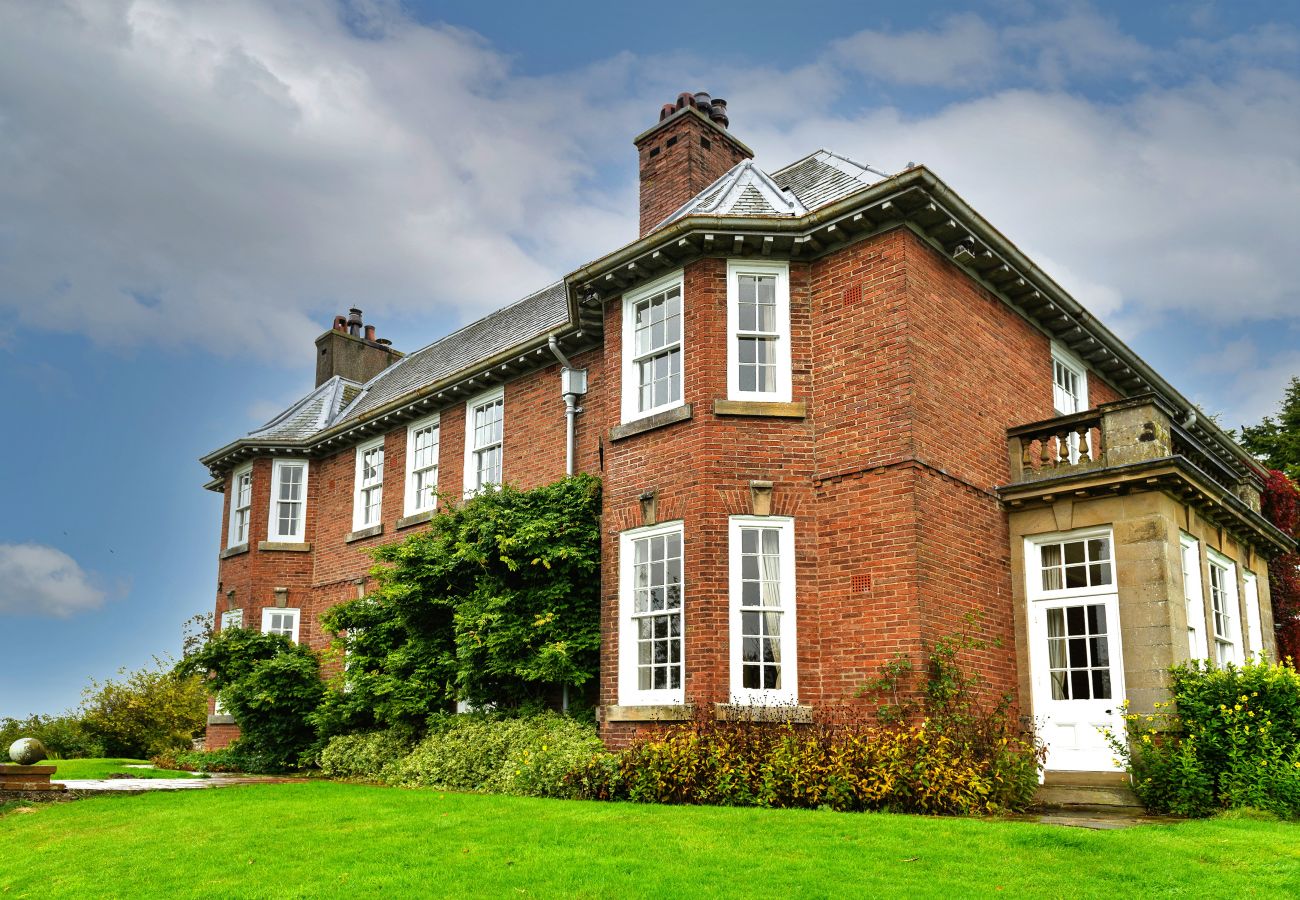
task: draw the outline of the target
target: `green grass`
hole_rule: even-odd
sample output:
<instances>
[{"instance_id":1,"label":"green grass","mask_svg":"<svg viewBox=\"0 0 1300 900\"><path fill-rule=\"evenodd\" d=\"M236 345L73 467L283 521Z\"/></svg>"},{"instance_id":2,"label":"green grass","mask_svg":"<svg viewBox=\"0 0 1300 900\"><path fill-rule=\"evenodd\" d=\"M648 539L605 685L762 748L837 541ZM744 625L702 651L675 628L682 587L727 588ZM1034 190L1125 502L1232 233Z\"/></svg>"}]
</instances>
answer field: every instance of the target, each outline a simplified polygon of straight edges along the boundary
<instances>
[{"instance_id":1,"label":"green grass","mask_svg":"<svg viewBox=\"0 0 1300 900\"><path fill-rule=\"evenodd\" d=\"M397 896L679 896L683 895L830 896L850 895L1087 897L1142 896L1300 896L1300 827L1274 821L1217 820L1099 832L1018 822L821 812L606 804L440 793L322 782L307 782L82 800L0 817L0 896L293 897L328 895Z\"/></svg>"},{"instance_id":2,"label":"green grass","mask_svg":"<svg viewBox=\"0 0 1300 900\"><path fill-rule=\"evenodd\" d=\"M120 773L135 778L179 778L196 777L195 773L169 770L127 768L127 764L148 764L148 760L143 760L124 758L92 758L88 759L64 759L43 761L41 765L56 765L56 773L50 777L54 780L104 779L113 774Z\"/></svg>"}]
</instances>

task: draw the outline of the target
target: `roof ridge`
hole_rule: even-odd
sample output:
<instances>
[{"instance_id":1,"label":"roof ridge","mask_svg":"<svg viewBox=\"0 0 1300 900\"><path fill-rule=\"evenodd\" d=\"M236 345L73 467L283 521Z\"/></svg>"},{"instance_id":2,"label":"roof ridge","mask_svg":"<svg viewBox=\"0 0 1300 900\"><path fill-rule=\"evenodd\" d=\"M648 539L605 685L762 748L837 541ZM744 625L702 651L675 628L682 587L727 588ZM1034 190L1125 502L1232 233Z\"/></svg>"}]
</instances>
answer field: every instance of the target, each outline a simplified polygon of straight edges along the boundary
<instances>
[{"instance_id":1,"label":"roof ridge","mask_svg":"<svg viewBox=\"0 0 1300 900\"><path fill-rule=\"evenodd\" d=\"M335 376L315 388L262 426L248 432L248 437L253 437L268 431L285 421L304 408L307 404L321 396L324 390L334 386L330 383L341 376Z\"/></svg>"}]
</instances>

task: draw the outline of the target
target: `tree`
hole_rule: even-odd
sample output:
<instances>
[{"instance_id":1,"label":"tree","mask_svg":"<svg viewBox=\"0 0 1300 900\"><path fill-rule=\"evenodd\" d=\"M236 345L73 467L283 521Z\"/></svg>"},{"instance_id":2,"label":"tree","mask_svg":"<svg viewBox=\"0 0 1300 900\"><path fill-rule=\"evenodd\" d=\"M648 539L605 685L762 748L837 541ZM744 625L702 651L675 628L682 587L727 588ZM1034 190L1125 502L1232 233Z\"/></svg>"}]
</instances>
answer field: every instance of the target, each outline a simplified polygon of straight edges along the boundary
<instances>
[{"instance_id":1,"label":"tree","mask_svg":"<svg viewBox=\"0 0 1300 900\"><path fill-rule=\"evenodd\" d=\"M599 480L580 474L527 492L508 487L487 491L459 505L444 502L426 530L375 551L378 588L366 597L337 606L324 617L326 627L346 635L346 671L331 689L317 716L322 733L399 725L422 726L457 700L505 708L543 704L566 688L579 688L594 678L598 670L599 626Z\"/></svg>"},{"instance_id":2,"label":"tree","mask_svg":"<svg viewBox=\"0 0 1300 900\"><path fill-rule=\"evenodd\" d=\"M1300 553L1281 554L1269 561L1269 582L1279 656L1300 660ZM1271 470L1262 493L1261 508L1264 515L1281 530L1294 537L1300 536L1300 489L1281 471Z\"/></svg>"},{"instance_id":3,"label":"tree","mask_svg":"<svg viewBox=\"0 0 1300 900\"><path fill-rule=\"evenodd\" d=\"M207 673L209 689L216 690L242 732L235 745L245 764L260 771L280 771L296 767L315 741L315 731L310 718L316 709L324 689L319 670L319 661L313 651L278 634L266 634L242 628L225 628L177 665L176 671L183 678Z\"/></svg>"},{"instance_id":4,"label":"tree","mask_svg":"<svg viewBox=\"0 0 1300 900\"><path fill-rule=\"evenodd\" d=\"M1284 395L1278 417L1265 416L1258 425L1241 427L1241 443L1268 468L1283 471L1295 484L1300 484L1300 377L1293 377Z\"/></svg>"},{"instance_id":5,"label":"tree","mask_svg":"<svg viewBox=\"0 0 1300 900\"><path fill-rule=\"evenodd\" d=\"M202 681L198 676L177 674L169 664L155 658L153 666L130 672L125 669L119 671L120 680L97 681L93 679L84 691L80 715L82 731L101 746L105 755L119 757L147 757L171 750L188 748L193 738L206 724L207 697Z\"/></svg>"}]
</instances>

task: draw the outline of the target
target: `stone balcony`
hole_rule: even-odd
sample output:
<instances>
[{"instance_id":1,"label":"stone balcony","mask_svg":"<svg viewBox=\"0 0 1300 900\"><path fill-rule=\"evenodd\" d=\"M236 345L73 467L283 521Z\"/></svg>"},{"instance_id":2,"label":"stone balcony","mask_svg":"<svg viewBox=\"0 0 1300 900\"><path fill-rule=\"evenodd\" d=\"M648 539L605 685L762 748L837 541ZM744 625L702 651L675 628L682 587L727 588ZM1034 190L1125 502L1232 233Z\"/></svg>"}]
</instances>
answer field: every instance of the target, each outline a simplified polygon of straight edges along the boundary
<instances>
[{"instance_id":1,"label":"stone balcony","mask_svg":"<svg viewBox=\"0 0 1300 900\"><path fill-rule=\"evenodd\" d=\"M1078 499L1144 490L1160 490L1199 510L1206 519L1236 533L1248 532L1283 551L1290 541L1260 515L1260 481L1257 474L1238 457L1213 447L1176 419L1173 411L1153 394L1143 394L1077 413L1007 429L1007 448L1011 481L997 492L1009 509L1046 505L1061 499Z\"/></svg>"}]
</instances>

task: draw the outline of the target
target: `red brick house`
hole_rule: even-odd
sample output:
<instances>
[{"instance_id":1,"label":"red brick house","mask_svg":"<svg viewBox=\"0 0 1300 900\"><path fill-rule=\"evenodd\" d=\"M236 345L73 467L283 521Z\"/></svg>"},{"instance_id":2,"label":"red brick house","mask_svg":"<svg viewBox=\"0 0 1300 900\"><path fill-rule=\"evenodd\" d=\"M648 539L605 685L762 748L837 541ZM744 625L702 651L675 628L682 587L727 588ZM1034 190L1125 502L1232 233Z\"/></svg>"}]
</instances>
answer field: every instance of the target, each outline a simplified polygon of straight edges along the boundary
<instances>
[{"instance_id":1,"label":"red brick house","mask_svg":"<svg viewBox=\"0 0 1300 900\"><path fill-rule=\"evenodd\" d=\"M780 704L783 716L816 717L820 706L849 699L883 662L959 630L970 611L1002 646L979 659L993 685L1016 692L1049 743L1048 769L1101 771L1113 764L1094 726L1111 723L1123 697L1145 709L1162 696L1163 670L1188 656L1230 662L1275 652L1265 560L1291 544L1259 514L1260 467L924 165L888 175L824 150L768 174L729 130L724 102L685 93L639 138L641 237L547 287L418 351L400 355L354 312L317 339L317 389L272 422L203 458L224 498L218 618L324 646L318 614L365 589L366 547L401 539L430 517L432 488L470 492L493 482L536 487L577 469L604 479L601 728L609 743L623 743L644 723L681 717L684 703ZM214 714L207 734L215 747L236 733L230 720Z\"/></svg>"}]
</instances>

